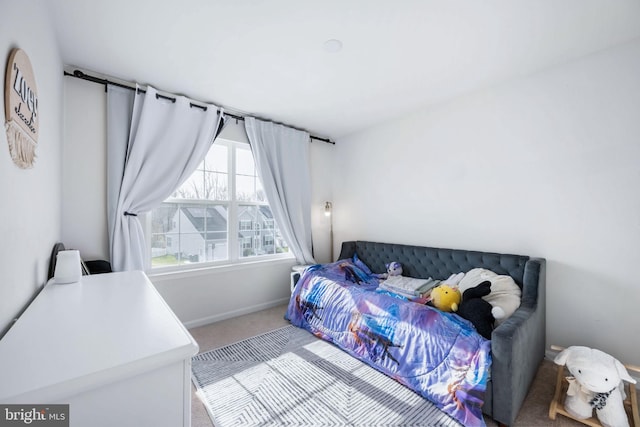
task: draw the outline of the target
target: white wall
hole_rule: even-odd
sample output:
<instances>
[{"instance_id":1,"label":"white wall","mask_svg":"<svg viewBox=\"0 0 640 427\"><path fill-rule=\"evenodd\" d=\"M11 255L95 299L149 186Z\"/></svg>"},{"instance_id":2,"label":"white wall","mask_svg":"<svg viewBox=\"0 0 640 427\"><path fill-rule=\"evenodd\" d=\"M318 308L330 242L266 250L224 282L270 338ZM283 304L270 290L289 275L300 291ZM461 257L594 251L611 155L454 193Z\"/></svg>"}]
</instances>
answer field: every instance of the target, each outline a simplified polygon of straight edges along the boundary
<instances>
[{"instance_id":1,"label":"white wall","mask_svg":"<svg viewBox=\"0 0 640 427\"><path fill-rule=\"evenodd\" d=\"M104 86L67 76L64 80L65 100L65 137L64 148L62 240L66 246L79 249L86 259L96 258L109 259L106 211L106 107ZM295 260L289 259L281 261L256 263L239 267L225 267L193 272L150 276L152 281L170 306L188 327L204 324L283 303L288 299L290 272ZM329 259L328 223L323 213L324 200L330 200L332 183L327 172L331 165L331 154L335 146L315 141L311 146L312 199L313 207L312 215L315 252L318 261L325 261ZM247 141L242 122L231 120L219 137L238 141Z\"/></svg>"},{"instance_id":2,"label":"white wall","mask_svg":"<svg viewBox=\"0 0 640 427\"><path fill-rule=\"evenodd\" d=\"M289 286L291 267L297 262L293 259L265 262L258 262L241 266L220 267L214 271L200 271L163 275L150 276L151 280L171 308L187 327L199 326L257 311L286 303L291 295Z\"/></svg>"},{"instance_id":3,"label":"white wall","mask_svg":"<svg viewBox=\"0 0 640 427\"><path fill-rule=\"evenodd\" d=\"M325 217L325 202L328 201L332 202L333 196L332 186L333 182L333 161L336 150L334 145L323 142L313 141L310 147L310 152L311 162L310 169L312 185L311 203L312 233L314 256L315 261L319 263L325 263L331 261L330 256L330 224L331 218ZM339 254L334 252L334 260Z\"/></svg>"},{"instance_id":4,"label":"white wall","mask_svg":"<svg viewBox=\"0 0 640 427\"><path fill-rule=\"evenodd\" d=\"M54 243L60 239L61 206L60 202L63 105L62 100L62 67L54 34L43 6L39 1L8 2L2 2L2 10L0 14L0 54L3 76L10 50L15 47L23 49L29 57L34 71L38 92L40 120L35 166L27 170L19 169L11 159L4 129L0 130L0 198L2 205L0 216L0 234L2 241L0 248L0 337L31 300L46 281L50 254ZM0 106L0 117L5 118L4 101Z\"/></svg>"},{"instance_id":5,"label":"white wall","mask_svg":"<svg viewBox=\"0 0 640 427\"><path fill-rule=\"evenodd\" d=\"M547 345L585 345L600 348L629 363L640 364L637 338L640 334L637 312L640 302L640 284L634 272L640 261L640 39L538 74L466 96L345 138L336 147L335 193L336 245L347 238L525 254L547 258Z\"/></svg>"},{"instance_id":6,"label":"white wall","mask_svg":"<svg viewBox=\"0 0 640 427\"><path fill-rule=\"evenodd\" d=\"M64 104L65 118L64 131L62 183L62 240L66 247L80 249L84 260L109 259L106 195L106 95L104 86L75 78L65 77L64 82L65 99Z\"/></svg>"}]
</instances>

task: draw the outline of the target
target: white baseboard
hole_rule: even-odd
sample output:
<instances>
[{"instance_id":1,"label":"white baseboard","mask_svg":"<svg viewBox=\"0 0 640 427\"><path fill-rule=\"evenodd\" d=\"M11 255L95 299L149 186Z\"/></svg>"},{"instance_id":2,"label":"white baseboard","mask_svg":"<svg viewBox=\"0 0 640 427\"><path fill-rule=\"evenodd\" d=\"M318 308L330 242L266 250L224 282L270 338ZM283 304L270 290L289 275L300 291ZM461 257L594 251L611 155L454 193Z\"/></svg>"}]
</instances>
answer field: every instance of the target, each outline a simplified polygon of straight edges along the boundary
<instances>
[{"instance_id":1,"label":"white baseboard","mask_svg":"<svg viewBox=\"0 0 640 427\"><path fill-rule=\"evenodd\" d=\"M554 350L549 349L545 351L545 358L553 362L556 356L559 352ZM640 377L636 375L634 375L635 371L631 371L632 372L629 372L630 376L635 380L636 380L635 388L640 391Z\"/></svg>"},{"instance_id":2,"label":"white baseboard","mask_svg":"<svg viewBox=\"0 0 640 427\"><path fill-rule=\"evenodd\" d=\"M289 298L280 299L271 301L230 311L209 316L202 318L184 322L184 326L188 329L206 325L220 321L244 315L275 307L287 303Z\"/></svg>"}]
</instances>

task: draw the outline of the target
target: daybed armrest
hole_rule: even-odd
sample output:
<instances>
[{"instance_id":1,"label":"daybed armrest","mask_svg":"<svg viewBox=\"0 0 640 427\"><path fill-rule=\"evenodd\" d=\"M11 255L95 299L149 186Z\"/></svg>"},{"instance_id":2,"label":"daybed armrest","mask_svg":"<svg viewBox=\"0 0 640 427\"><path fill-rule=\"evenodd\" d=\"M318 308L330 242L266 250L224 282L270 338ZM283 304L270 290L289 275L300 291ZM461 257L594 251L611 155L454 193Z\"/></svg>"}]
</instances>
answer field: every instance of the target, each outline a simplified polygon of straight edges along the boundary
<instances>
[{"instance_id":1,"label":"daybed armrest","mask_svg":"<svg viewBox=\"0 0 640 427\"><path fill-rule=\"evenodd\" d=\"M493 407L492 416L496 421L508 425L512 425L516 417L545 353L545 276L545 268L546 264L544 259L530 259L525 266L522 302L520 308L502 324L492 332L492 355Z\"/></svg>"}]
</instances>

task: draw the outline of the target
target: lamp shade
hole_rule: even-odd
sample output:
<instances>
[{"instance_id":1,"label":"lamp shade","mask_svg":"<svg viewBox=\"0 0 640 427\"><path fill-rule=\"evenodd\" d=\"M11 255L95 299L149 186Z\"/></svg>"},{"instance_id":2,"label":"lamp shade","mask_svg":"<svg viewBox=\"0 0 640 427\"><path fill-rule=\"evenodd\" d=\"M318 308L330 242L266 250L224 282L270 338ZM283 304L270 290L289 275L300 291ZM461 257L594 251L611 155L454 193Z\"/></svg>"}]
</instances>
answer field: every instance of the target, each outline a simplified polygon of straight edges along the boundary
<instances>
[{"instance_id":1,"label":"lamp shade","mask_svg":"<svg viewBox=\"0 0 640 427\"><path fill-rule=\"evenodd\" d=\"M58 252L56 262L54 275L55 283L64 284L78 282L82 276L80 255L78 250L66 250Z\"/></svg>"}]
</instances>

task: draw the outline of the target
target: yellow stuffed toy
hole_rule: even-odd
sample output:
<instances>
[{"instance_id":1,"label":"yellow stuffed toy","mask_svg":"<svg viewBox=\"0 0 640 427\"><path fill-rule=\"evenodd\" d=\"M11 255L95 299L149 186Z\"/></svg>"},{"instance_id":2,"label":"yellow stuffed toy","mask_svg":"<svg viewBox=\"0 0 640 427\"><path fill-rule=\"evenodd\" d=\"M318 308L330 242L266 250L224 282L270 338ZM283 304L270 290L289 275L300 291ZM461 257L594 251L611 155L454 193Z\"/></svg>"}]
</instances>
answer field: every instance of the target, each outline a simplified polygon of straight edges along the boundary
<instances>
[{"instance_id":1,"label":"yellow stuffed toy","mask_svg":"<svg viewBox=\"0 0 640 427\"><path fill-rule=\"evenodd\" d=\"M442 311L448 312L457 311L459 305L461 300L461 295L458 289L443 284L432 289L431 294L431 301L432 305Z\"/></svg>"}]
</instances>

